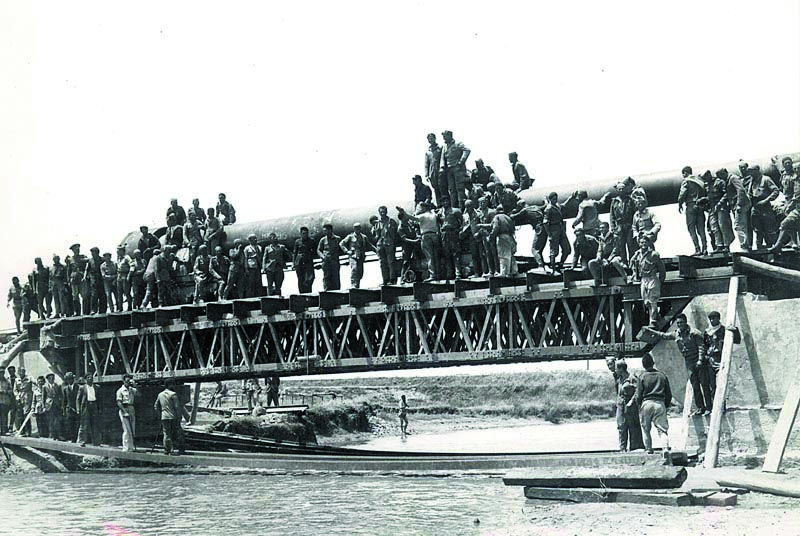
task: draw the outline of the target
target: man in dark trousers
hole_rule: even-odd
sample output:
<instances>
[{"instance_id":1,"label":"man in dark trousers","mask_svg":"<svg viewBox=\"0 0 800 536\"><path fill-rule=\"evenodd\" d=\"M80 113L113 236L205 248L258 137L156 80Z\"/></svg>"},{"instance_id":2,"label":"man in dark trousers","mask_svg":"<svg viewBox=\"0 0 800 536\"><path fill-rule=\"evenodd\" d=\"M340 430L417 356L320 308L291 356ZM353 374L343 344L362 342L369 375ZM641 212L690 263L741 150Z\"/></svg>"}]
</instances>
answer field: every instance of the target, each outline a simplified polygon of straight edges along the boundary
<instances>
[{"instance_id":1,"label":"man in dark trousers","mask_svg":"<svg viewBox=\"0 0 800 536\"><path fill-rule=\"evenodd\" d=\"M337 290L341 289L339 256L340 252L339 242L341 238L333 233L333 225L330 223L325 223L323 227L325 235L318 241L317 252L318 256L322 259L323 283L323 289L326 291Z\"/></svg>"},{"instance_id":2,"label":"man in dark trousers","mask_svg":"<svg viewBox=\"0 0 800 536\"><path fill-rule=\"evenodd\" d=\"M711 388L706 375L702 373L703 359L705 352L703 335L698 331L689 327L687 318L685 314L681 313L675 317L677 329L671 332L661 332L648 327L642 328L665 340L675 340L684 358L690 381L693 391L694 401L697 408L693 415L710 414L713 403Z\"/></svg>"},{"instance_id":3,"label":"man in dark trousers","mask_svg":"<svg viewBox=\"0 0 800 536\"><path fill-rule=\"evenodd\" d=\"M284 277L284 270L291 256L285 246L278 242L276 233L272 232L268 235L268 243L264 250L263 266L267 277L267 296L281 296Z\"/></svg>"},{"instance_id":4,"label":"man in dark trousers","mask_svg":"<svg viewBox=\"0 0 800 536\"><path fill-rule=\"evenodd\" d=\"M698 203L700 199L706 197L707 193L703 181L692 174L692 167L686 166L681 170L684 180L681 185L678 197L678 209L679 213L684 212L684 204L686 205L685 214L687 229L694 245L696 255L706 255L708 250L707 245L705 226L705 212Z\"/></svg>"},{"instance_id":5,"label":"man in dark trousers","mask_svg":"<svg viewBox=\"0 0 800 536\"><path fill-rule=\"evenodd\" d=\"M397 283L396 249L399 241L397 221L388 216L388 209L385 205L378 208L379 218L373 230L373 237L378 252L383 284L386 285Z\"/></svg>"},{"instance_id":6,"label":"man in dark trousers","mask_svg":"<svg viewBox=\"0 0 800 536\"><path fill-rule=\"evenodd\" d=\"M82 447L89 443L95 445L102 445L102 438L99 419L100 415L97 392L98 387L93 384L93 374L88 372L85 376L85 383L79 387L76 397L76 407L80 422L78 433L78 441Z\"/></svg>"},{"instance_id":7,"label":"man in dark trousers","mask_svg":"<svg viewBox=\"0 0 800 536\"><path fill-rule=\"evenodd\" d=\"M167 380L164 390L159 394L153 408L160 416L162 426L164 454L171 455L173 450L174 445L177 449L179 454L185 454L185 444L181 422L181 418L185 417L188 422L190 420L190 416L174 389L174 380Z\"/></svg>"},{"instance_id":8,"label":"man in dark trousers","mask_svg":"<svg viewBox=\"0 0 800 536\"><path fill-rule=\"evenodd\" d=\"M707 316L710 324L703 334L705 354L703 366L703 373L707 375L707 382L710 386L712 403L716 388L716 376L720 369L725 335L726 330L733 332L733 344L741 344L741 334L738 328L734 326L725 326L720 323L721 317L719 311L710 311Z\"/></svg>"},{"instance_id":9,"label":"man in dark trousers","mask_svg":"<svg viewBox=\"0 0 800 536\"><path fill-rule=\"evenodd\" d=\"M275 408L279 406L279 392L280 378L275 375L268 377L266 381L267 403L267 407L268 407L274 404Z\"/></svg>"},{"instance_id":10,"label":"man in dark trousers","mask_svg":"<svg viewBox=\"0 0 800 536\"><path fill-rule=\"evenodd\" d=\"M653 453L651 433L651 426L655 426L660 437L665 437L665 448L668 453L670 449L668 432L669 426L667 410L671 404L672 396L669 381L666 374L655 369L653 356L648 352L642 357L642 365L645 370L640 375L637 382L635 395L636 403L641 407L641 422L645 449L649 455Z\"/></svg>"},{"instance_id":11,"label":"man in dark trousers","mask_svg":"<svg viewBox=\"0 0 800 536\"><path fill-rule=\"evenodd\" d=\"M75 381L73 372L66 372L64 379L64 383L62 387L64 398L64 432L66 440L73 442L77 440L79 421L77 409L77 397L79 386Z\"/></svg>"},{"instance_id":12,"label":"man in dark trousers","mask_svg":"<svg viewBox=\"0 0 800 536\"><path fill-rule=\"evenodd\" d=\"M62 386L55 383L55 376L53 372L46 374L46 382L43 387L43 391L45 395L45 406L48 423L49 437L52 439L64 440L65 436L63 426L64 413L65 407Z\"/></svg>"},{"instance_id":13,"label":"man in dark trousers","mask_svg":"<svg viewBox=\"0 0 800 536\"><path fill-rule=\"evenodd\" d=\"M309 229L304 226L300 228L301 236L295 242L293 254L293 264L298 280L298 289L300 293L308 293L312 292L313 283L315 278L314 267L315 248L312 240L309 235Z\"/></svg>"},{"instance_id":14,"label":"man in dark trousers","mask_svg":"<svg viewBox=\"0 0 800 536\"><path fill-rule=\"evenodd\" d=\"M627 363L623 360L614 360L614 375L617 387L617 398L616 419L619 437L620 452L634 451L644 448L639 413L640 409L635 397L637 379L628 372Z\"/></svg>"}]
</instances>

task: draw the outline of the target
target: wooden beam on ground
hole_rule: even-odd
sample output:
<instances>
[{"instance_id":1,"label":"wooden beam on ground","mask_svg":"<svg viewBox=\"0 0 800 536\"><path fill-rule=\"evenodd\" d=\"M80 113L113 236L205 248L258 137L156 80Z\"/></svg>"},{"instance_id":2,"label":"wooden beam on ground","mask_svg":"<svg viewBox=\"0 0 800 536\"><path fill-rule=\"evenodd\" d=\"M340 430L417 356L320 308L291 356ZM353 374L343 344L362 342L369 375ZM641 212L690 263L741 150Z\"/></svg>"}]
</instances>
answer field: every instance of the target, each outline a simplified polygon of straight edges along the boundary
<instances>
[{"instance_id":1,"label":"wooden beam on ground","mask_svg":"<svg viewBox=\"0 0 800 536\"><path fill-rule=\"evenodd\" d=\"M545 488L609 488L632 489L667 489L680 487L687 478L687 470L682 467L655 465L637 467L613 465L599 468L590 468L576 467L564 468L557 472L532 470L510 474L503 478L504 484L508 486L519 486Z\"/></svg>"},{"instance_id":2,"label":"wooden beam on ground","mask_svg":"<svg viewBox=\"0 0 800 536\"><path fill-rule=\"evenodd\" d=\"M733 341L733 333L726 329L724 337L721 365L716 380L716 387L705 450L705 460L704 465L707 469L716 467L719 453L719 443L722 419L727 391L728 381L731 365ZM726 327L735 326L739 287L739 276L731 277L729 289L726 316Z\"/></svg>"},{"instance_id":3,"label":"wooden beam on ground","mask_svg":"<svg viewBox=\"0 0 800 536\"><path fill-rule=\"evenodd\" d=\"M781 412L774 430L764 462L762 472L777 473L779 470L788 441L800 407L800 368L798 368L794 379L787 392Z\"/></svg>"},{"instance_id":4,"label":"wooden beam on ground","mask_svg":"<svg viewBox=\"0 0 800 536\"><path fill-rule=\"evenodd\" d=\"M655 490L619 490L575 488L562 489L556 488L546 488L526 486L524 492L526 498L532 500L560 501L576 503L628 503L673 506L689 506L693 504L692 496L684 492L666 492Z\"/></svg>"},{"instance_id":5,"label":"wooden beam on ground","mask_svg":"<svg viewBox=\"0 0 800 536\"><path fill-rule=\"evenodd\" d=\"M201 382L195 382L194 388L192 409L190 416L190 423L195 425L197 414L200 397L200 392Z\"/></svg>"},{"instance_id":6,"label":"wooden beam on ground","mask_svg":"<svg viewBox=\"0 0 800 536\"><path fill-rule=\"evenodd\" d=\"M800 479L788 477L781 475L772 475L750 471L746 472L738 470L716 470L714 478L719 486L729 488L739 488L782 496L800 498Z\"/></svg>"}]
</instances>

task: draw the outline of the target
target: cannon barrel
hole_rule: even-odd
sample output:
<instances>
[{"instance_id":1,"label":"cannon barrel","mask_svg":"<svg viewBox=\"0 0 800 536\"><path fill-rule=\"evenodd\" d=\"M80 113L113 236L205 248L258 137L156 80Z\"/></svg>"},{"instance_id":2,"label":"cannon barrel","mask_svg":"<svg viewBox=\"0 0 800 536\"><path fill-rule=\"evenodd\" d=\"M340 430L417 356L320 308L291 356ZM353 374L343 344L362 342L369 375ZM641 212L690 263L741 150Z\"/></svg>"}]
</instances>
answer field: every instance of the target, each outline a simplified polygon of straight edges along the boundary
<instances>
[{"instance_id":1,"label":"cannon barrel","mask_svg":"<svg viewBox=\"0 0 800 536\"><path fill-rule=\"evenodd\" d=\"M395 213L394 206L401 206L411 213L414 203L407 199L399 202L378 202L371 206L354 208L340 208L298 215L230 225L225 227L225 248L229 248L235 239L242 239L246 244L248 235L255 233L260 244L264 244L268 235L274 231L279 241L291 249L302 225L308 227L311 237L316 240L323 234L323 224L332 223L336 234L342 237L350 233L355 222L361 223L364 231L369 231L369 218L377 213L377 207L384 203L389 209L391 214ZM561 201L566 200L575 190L586 190L590 199L599 199L605 194L612 191L622 177L608 179L579 181L546 186L536 186L521 193L521 197L529 204L541 204L550 191L557 192ZM683 178L679 170L675 170L635 176L636 183L645 189L650 207L676 203ZM780 178L780 170L767 158L747 161L752 166L759 165L764 173L775 179ZM732 173L738 173L738 161L708 166L693 167L695 174L703 173L707 168L713 172L724 167ZM121 243L125 245L129 254L135 249L141 234L137 231L128 234ZM156 236L162 236L167 228L163 227L155 230ZM800 153L788 154L797 163ZM566 213L565 217L574 217L575 213Z\"/></svg>"}]
</instances>

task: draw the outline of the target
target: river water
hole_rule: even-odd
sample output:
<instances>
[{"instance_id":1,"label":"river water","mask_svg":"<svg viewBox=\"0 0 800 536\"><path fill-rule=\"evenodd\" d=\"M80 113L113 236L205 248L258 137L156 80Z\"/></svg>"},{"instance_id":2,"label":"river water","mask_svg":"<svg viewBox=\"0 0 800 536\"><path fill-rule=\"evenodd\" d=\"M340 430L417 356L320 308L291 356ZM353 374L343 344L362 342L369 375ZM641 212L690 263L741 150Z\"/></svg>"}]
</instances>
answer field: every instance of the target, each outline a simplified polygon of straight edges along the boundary
<instances>
[{"instance_id":1,"label":"river water","mask_svg":"<svg viewBox=\"0 0 800 536\"><path fill-rule=\"evenodd\" d=\"M515 527L524 527L534 507L526 505L520 488L505 487L497 474L451 474L446 476L385 474L281 473L221 470L177 470L18 475L0 476L0 535L218 535L244 536L249 535L468 535L503 534ZM589 423L556 425L544 424L503 429L479 430L380 439L363 446L368 448L478 452L522 452L587 449L614 448L616 431L612 420Z\"/></svg>"}]
</instances>

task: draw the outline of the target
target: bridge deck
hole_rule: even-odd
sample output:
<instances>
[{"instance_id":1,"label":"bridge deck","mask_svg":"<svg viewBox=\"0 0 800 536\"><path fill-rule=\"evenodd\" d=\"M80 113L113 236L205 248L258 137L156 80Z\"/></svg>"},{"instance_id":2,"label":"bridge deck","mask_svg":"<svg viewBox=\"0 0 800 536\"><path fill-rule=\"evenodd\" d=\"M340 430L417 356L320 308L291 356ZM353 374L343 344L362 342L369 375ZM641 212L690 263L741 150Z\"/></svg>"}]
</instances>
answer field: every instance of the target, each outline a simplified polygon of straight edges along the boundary
<instances>
[{"instance_id":1,"label":"bridge deck","mask_svg":"<svg viewBox=\"0 0 800 536\"><path fill-rule=\"evenodd\" d=\"M650 347L634 336L648 320L640 299L639 285L612 278L609 286L593 288L582 271L567 271L558 276L531 271L521 276L422 283L278 297L266 297L69 318L27 324L29 335L57 371L96 371L99 382L118 382L124 372L144 381L172 377L185 381L245 378L270 374L293 375L469 364L604 358L607 354L640 355ZM734 268L728 255L682 257L667 260L669 270L660 305L663 327L697 295L725 293ZM787 284L777 286L754 275L743 281L743 291L787 293ZM779 266L800 267L797 253L787 251L783 255L766 257Z\"/></svg>"}]
</instances>

